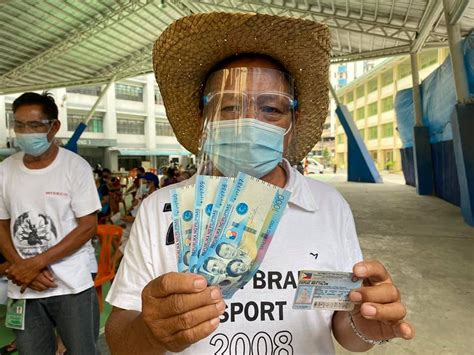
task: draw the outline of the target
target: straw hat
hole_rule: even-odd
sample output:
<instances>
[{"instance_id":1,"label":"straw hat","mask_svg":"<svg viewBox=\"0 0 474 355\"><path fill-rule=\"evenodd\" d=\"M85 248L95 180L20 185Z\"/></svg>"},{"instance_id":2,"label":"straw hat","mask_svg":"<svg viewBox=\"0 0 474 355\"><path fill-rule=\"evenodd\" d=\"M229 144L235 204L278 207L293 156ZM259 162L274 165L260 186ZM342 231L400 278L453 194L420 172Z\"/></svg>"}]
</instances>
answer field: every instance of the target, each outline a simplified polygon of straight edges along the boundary
<instances>
[{"instance_id":1,"label":"straw hat","mask_svg":"<svg viewBox=\"0 0 474 355\"><path fill-rule=\"evenodd\" d=\"M304 158L319 140L328 110L328 95L330 36L327 26L312 21L293 18L259 14L239 13L200 13L178 19L165 30L154 44L153 63L156 79L161 92L169 121L179 142L188 150L194 154L198 153L202 122L201 117L200 102L205 80L209 70L224 59L236 54L249 53L265 54L281 62L295 80L295 93L298 99L299 116L296 125L296 137L287 151L286 158L293 164Z\"/></svg>"}]
</instances>

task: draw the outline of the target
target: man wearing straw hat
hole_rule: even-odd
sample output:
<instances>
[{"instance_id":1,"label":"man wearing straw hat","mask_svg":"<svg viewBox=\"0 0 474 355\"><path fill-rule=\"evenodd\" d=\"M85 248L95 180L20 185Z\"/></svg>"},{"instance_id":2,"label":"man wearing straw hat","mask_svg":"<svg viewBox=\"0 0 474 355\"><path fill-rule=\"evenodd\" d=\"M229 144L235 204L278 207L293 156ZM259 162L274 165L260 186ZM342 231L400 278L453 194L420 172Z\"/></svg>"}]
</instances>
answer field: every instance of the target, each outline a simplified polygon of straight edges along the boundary
<instances>
[{"instance_id":1,"label":"man wearing straw hat","mask_svg":"<svg viewBox=\"0 0 474 355\"><path fill-rule=\"evenodd\" d=\"M341 345L352 351L363 351L396 337L412 339L415 329L403 320L406 312L397 289L383 265L376 261L363 261L350 208L335 190L319 182L304 177L290 166L305 157L319 139L328 106L329 33L326 26L310 21L284 17L250 14L209 13L197 14L180 19L167 28L156 42L154 52L154 69L170 122L180 143L200 158L201 164L198 173L234 176L237 171L242 171L292 192L287 209L258 272L250 282L225 303L217 286L208 286L204 277L190 273L176 273L175 248L170 234L169 189L161 189L144 201L136 219L120 269L107 298L114 307L105 332L113 354L182 352L192 354L249 354L284 353L289 354L334 353L332 334ZM349 297L357 306L350 312L292 310L298 272L304 270L353 271L357 277L364 279L363 287L353 291Z\"/></svg>"}]
</instances>

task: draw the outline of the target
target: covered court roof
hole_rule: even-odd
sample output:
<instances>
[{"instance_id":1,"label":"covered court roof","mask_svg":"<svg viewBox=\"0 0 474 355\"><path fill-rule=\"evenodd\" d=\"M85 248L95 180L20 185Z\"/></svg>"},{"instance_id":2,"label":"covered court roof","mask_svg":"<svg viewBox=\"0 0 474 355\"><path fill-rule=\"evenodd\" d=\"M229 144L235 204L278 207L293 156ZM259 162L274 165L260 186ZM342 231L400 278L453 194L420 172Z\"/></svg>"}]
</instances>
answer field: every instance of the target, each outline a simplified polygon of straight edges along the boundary
<instances>
[{"instance_id":1,"label":"covered court roof","mask_svg":"<svg viewBox=\"0 0 474 355\"><path fill-rule=\"evenodd\" d=\"M0 0L0 94L60 87L100 84L109 81L114 77L118 80L152 71L151 54L154 41L169 24L176 19L192 13L214 11L232 11L251 12L299 17L325 23L330 27L333 47L332 63L405 54L425 48L448 46L442 0L208 0L191 1L187 0L84 0ZM463 36L474 28L474 0L445 0L449 5L450 22L459 24Z\"/></svg>"}]
</instances>

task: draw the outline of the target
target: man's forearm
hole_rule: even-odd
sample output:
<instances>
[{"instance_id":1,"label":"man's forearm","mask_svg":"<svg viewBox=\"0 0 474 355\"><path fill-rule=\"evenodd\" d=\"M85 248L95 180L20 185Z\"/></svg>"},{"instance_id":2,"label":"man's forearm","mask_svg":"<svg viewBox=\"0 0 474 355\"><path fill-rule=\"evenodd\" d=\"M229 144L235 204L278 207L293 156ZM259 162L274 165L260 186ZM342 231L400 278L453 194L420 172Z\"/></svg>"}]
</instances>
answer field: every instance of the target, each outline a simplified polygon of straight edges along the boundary
<instances>
[{"instance_id":1,"label":"man's forearm","mask_svg":"<svg viewBox=\"0 0 474 355\"><path fill-rule=\"evenodd\" d=\"M43 267L54 263L74 253L93 237L97 230L96 217L95 212L89 219L89 223L81 223L67 235L57 244L53 246L43 253L38 255L37 258L40 258Z\"/></svg>"},{"instance_id":2,"label":"man's forearm","mask_svg":"<svg viewBox=\"0 0 474 355\"><path fill-rule=\"evenodd\" d=\"M0 249L2 254L8 262L13 263L20 259L21 259L13 244L10 231L10 220L0 220Z\"/></svg>"},{"instance_id":3,"label":"man's forearm","mask_svg":"<svg viewBox=\"0 0 474 355\"><path fill-rule=\"evenodd\" d=\"M350 351L355 352L364 352L370 350L373 346L362 341L354 332L350 325L348 312L338 312L338 311L334 313L332 321L332 330L334 336L341 346Z\"/></svg>"},{"instance_id":4,"label":"man's forearm","mask_svg":"<svg viewBox=\"0 0 474 355\"><path fill-rule=\"evenodd\" d=\"M151 332L145 324L141 315L141 312L114 308L107 321L106 326L106 339L112 354L116 355L127 354L165 354L165 349L156 346L151 340Z\"/></svg>"}]
</instances>

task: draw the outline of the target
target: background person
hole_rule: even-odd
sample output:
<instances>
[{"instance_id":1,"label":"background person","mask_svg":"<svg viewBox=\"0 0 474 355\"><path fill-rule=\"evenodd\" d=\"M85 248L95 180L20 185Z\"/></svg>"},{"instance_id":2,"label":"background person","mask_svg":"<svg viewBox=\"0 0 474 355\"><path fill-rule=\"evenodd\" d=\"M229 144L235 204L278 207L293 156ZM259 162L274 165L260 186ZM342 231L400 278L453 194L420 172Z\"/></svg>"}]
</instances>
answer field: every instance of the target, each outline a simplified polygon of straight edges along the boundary
<instances>
[{"instance_id":1,"label":"background person","mask_svg":"<svg viewBox=\"0 0 474 355\"><path fill-rule=\"evenodd\" d=\"M18 350L23 354L53 354L56 350L55 326L69 352L73 354L95 354L98 334L98 306L89 266L89 254L85 245L97 231L97 212L101 207L89 164L79 156L52 143L59 129L58 110L53 98L49 94L24 93L13 102L14 128L16 140L22 151L11 156L0 163L0 250L11 265L5 271L11 281L8 286L8 297L15 300L26 299L24 330L15 330Z\"/></svg>"}]
</instances>

